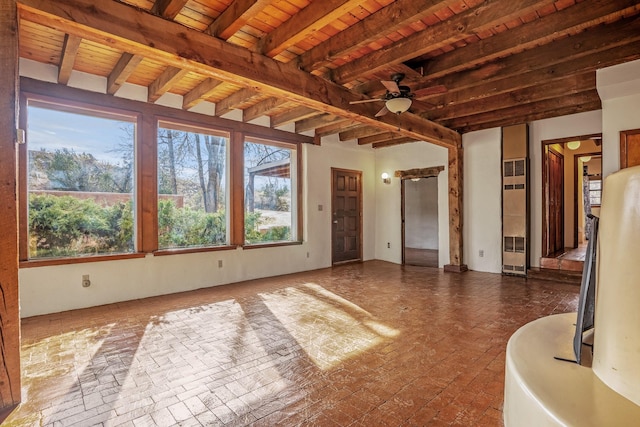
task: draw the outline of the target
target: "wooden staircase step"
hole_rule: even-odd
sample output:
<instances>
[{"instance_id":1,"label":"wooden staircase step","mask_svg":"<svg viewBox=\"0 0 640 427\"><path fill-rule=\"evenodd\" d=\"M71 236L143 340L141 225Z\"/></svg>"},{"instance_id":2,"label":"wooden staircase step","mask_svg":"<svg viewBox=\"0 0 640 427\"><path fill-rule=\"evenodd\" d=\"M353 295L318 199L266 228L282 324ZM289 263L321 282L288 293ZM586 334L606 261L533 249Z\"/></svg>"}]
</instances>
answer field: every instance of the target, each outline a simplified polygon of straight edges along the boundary
<instances>
[{"instance_id":1,"label":"wooden staircase step","mask_svg":"<svg viewBox=\"0 0 640 427\"><path fill-rule=\"evenodd\" d=\"M582 268L580 271L551 268L537 268L533 267L528 269L527 274L527 279L535 279L559 282L560 283L574 284L580 286L582 278Z\"/></svg>"}]
</instances>

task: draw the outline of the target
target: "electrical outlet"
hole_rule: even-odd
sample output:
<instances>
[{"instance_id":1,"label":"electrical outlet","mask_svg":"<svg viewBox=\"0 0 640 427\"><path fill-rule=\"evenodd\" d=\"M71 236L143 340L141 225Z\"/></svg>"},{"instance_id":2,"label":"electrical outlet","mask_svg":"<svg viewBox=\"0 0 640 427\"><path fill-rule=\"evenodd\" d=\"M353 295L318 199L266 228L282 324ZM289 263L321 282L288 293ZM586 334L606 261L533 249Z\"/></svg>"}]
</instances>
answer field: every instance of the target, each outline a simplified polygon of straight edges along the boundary
<instances>
[{"instance_id":1,"label":"electrical outlet","mask_svg":"<svg viewBox=\"0 0 640 427\"><path fill-rule=\"evenodd\" d=\"M479 251L479 257L484 257L484 251L485 250L481 249Z\"/></svg>"},{"instance_id":2,"label":"electrical outlet","mask_svg":"<svg viewBox=\"0 0 640 427\"><path fill-rule=\"evenodd\" d=\"M387 248L388 248L392 247L390 246L390 242L387 243Z\"/></svg>"},{"instance_id":3,"label":"electrical outlet","mask_svg":"<svg viewBox=\"0 0 640 427\"><path fill-rule=\"evenodd\" d=\"M222 268L223 266L223 262L222 260L218 260L218 268Z\"/></svg>"},{"instance_id":4,"label":"electrical outlet","mask_svg":"<svg viewBox=\"0 0 640 427\"><path fill-rule=\"evenodd\" d=\"M308 251L306 254L307 259L308 257L309 259L310 254Z\"/></svg>"},{"instance_id":5,"label":"electrical outlet","mask_svg":"<svg viewBox=\"0 0 640 427\"><path fill-rule=\"evenodd\" d=\"M88 287L91 285L90 276L88 275L83 275L82 278L82 287Z\"/></svg>"}]
</instances>

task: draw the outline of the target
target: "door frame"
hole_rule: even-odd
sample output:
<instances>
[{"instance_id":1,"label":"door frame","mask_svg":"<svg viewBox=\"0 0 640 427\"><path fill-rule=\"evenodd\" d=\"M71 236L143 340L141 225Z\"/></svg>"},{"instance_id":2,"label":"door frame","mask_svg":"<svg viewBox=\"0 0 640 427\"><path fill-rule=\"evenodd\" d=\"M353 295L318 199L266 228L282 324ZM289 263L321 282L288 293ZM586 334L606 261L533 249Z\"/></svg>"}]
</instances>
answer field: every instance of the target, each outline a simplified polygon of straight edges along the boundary
<instances>
[{"instance_id":1,"label":"door frame","mask_svg":"<svg viewBox=\"0 0 640 427\"><path fill-rule=\"evenodd\" d=\"M362 171L340 168L331 167L331 214L330 218L331 222L331 265L338 265L353 262L363 262L363 188ZM335 262L334 259L335 235L334 216L335 208L334 204L335 198L335 172L342 172L358 175L358 194L359 204L358 208L359 212L358 217L359 224L358 255L357 259Z\"/></svg>"},{"instance_id":2,"label":"door frame","mask_svg":"<svg viewBox=\"0 0 640 427\"><path fill-rule=\"evenodd\" d=\"M402 265L406 265L406 259L405 255L406 245L405 237L406 233L406 210L405 206L406 200L406 181L417 178L420 179L426 179L435 178L436 188L438 188L438 174L429 174L431 175L418 176L414 176L411 178L401 178L401 261ZM439 254L440 250L439 239L439 230L440 222L439 209L437 213L438 229L438 265L435 267L439 267L440 263L440 259ZM437 193L435 203L439 205L438 195Z\"/></svg>"},{"instance_id":3,"label":"door frame","mask_svg":"<svg viewBox=\"0 0 640 427\"><path fill-rule=\"evenodd\" d=\"M541 160L542 184L541 188L542 194L542 203L541 209L542 213L541 217L542 229L542 244L540 257L544 257L548 255L548 239L547 230L548 226L547 209L547 189L548 191L547 173L548 167L547 146L558 144L564 145L568 142L578 140L598 139L602 137L602 133L596 133L594 134L590 134L567 137L541 141Z\"/></svg>"},{"instance_id":4,"label":"door frame","mask_svg":"<svg viewBox=\"0 0 640 427\"><path fill-rule=\"evenodd\" d=\"M404 183L406 179L421 178L430 178L434 177L437 179L440 173L445 170L445 166L436 166L432 167L411 169L403 171L399 170L395 172L394 176L401 179L401 259L402 265L405 265L405 206L404 208L405 200L405 187ZM440 248L438 244L438 252ZM440 221L439 216L437 221Z\"/></svg>"}]
</instances>

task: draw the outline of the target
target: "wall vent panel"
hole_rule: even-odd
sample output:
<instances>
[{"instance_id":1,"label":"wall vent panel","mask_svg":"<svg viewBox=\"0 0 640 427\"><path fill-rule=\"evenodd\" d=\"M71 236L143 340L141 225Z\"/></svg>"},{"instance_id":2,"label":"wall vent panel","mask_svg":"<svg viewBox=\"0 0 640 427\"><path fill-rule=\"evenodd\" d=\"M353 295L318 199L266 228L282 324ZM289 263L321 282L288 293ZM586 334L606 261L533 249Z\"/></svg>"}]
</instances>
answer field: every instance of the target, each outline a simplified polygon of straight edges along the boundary
<instances>
[{"instance_id":1,"label":"wall vent panel","mask_svg":"<svg viewBox=\"0 0 640 427\"><path fill-rule=\"evenodd\" d=\"M502 155L503 159L502 176L502 207L503 241L502 270L504 274L526 276L528 267L529 247L528 237L529 223L528 180L528 129L526 125L517 125L502 129Z\"/></svg>"}]
</instances>

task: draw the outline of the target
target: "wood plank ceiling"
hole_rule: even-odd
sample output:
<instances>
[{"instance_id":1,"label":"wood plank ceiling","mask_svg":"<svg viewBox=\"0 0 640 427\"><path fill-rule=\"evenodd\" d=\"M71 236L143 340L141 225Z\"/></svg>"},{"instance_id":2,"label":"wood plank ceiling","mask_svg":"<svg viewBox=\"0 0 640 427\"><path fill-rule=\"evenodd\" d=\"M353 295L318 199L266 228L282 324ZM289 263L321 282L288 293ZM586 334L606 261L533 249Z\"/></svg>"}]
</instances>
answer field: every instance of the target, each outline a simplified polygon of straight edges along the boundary
<instances>
[{"instance_id":1,"label":"wood plank ceiling","mask_svg":"<svg viewBox=\"0 0 640 427\"><path fill-rule=\"evenodd\" d=\"M184 110L206 101L214 103L217 117L239 108L244 122L268 115L272 128L294 123L296 132L315 132L316 138L338 133L342 141L357 139L359 143L379 147L419 140L450 147L460 144L459 133L521 123L602 108L596 89L595 69L640 58L640 4L636 0L189 0L18 0L20 19L20 57L58 66L58 83L68 84L72 69L107 78L106 92L114 95L125 82L148 87L148 102L155 102L166 92L182 95ZM383 98L386 89L381 82L400 72L406 74L402 84L409 86L415 96L409 112L374 117L385 102L353 104L349 101Z\"/></svg>"}]
</instances>

